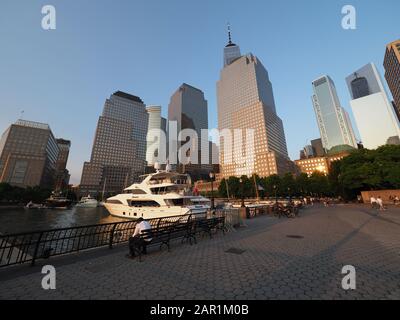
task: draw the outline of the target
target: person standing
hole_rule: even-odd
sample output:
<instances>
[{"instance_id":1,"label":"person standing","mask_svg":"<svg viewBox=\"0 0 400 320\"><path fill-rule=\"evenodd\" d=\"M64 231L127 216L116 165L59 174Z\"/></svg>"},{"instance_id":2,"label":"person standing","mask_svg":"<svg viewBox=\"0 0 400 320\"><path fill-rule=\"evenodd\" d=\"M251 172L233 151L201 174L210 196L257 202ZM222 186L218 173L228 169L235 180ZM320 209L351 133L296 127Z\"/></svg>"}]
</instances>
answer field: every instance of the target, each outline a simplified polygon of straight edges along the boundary
<instances>
[{"instance_id":1,"label":"person standing","mask_svg":"<svg viewBox=\"0 0 400 320\"><path fill-rule=\"evenodd\" d=\"M386 208L384 207L382 198L379 196L376 200L377 203L379 207L379 210L382 211L386 210Z\"/></svg>"},{"instance_id":2,"label":"person standing","mask_svg":"<svg viewBox=\"0 0 400 320\"><path fill-rule=\"evenodd\" d=\"M377 201L375 197L371 196L370 200L371 204L371 208L374 209L377 207Z\"/></svg>"},{"instance_id":3,"label":"person standing","mask_svg":"<svg viewBox=\"0 0 400 320\"><path fill-rule=\"evenodd\" d=\"M142 218L138 218L134 233L130 238L129 241L129 253L128 257L130 258L134 258L135 256L135 252L137 249L141 249L143 254L147 253L146 247L148 243L152 241L152 238L148 238L144 239L141 236L142 232L146 230L151 230L151 226L149 222L146 221Z\"/></svg>"}]
</instances>

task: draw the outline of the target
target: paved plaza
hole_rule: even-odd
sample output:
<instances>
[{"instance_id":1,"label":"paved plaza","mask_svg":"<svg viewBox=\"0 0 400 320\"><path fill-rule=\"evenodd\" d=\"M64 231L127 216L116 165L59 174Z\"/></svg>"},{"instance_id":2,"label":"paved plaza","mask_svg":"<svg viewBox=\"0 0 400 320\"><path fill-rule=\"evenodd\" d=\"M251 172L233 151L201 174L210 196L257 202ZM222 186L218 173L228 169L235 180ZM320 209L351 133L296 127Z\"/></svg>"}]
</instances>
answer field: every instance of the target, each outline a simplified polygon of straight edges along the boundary
<instances>
[{"instance_id":1,"label":"paved plaza","mask_svg":"<svg viewBox=\"0 0 400 320\"><path fill-rule=\"evenodd\" d=\"M246 221L247 226L223 235L219 232L211 241L207 238L199 239L197 245L174 243L170 253L152 248L142 261L125 259L126 245L112 249L99 249L77 255L51 259L45 263L55 265L57 273L56 290L44 291L41 286L42 276L40 267L21 266L0 270L0 299L199 299L262 299L400 299L400 208L392 208L382 213L361 205L345 205L326 208L317 206L304 209L298 219L280 219L265 216ZM350 264L356 268L356 290L345 291L342 287L342 267Z\"/></svg>"}]
</instances>

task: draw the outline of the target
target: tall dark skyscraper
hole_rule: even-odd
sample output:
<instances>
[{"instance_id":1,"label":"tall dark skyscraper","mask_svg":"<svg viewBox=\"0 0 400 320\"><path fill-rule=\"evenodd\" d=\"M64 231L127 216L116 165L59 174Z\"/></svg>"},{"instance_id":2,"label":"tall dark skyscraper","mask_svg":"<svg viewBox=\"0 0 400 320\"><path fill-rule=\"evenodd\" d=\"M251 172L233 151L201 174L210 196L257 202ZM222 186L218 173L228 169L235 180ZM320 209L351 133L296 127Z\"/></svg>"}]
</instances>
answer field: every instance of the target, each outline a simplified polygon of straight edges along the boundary
<instances>
[{"instance_id":1,"label":"tall dark skyscraper","mask_svg":"<svg viewBox=\"0 0 400 320\"><path fill-rule=\"evenodd\" d=\"M393 103L394 108L399 120L400 120L400 39L387 45L384 61L385 75L386 80L393 96L394 100L394 105Z\"/></svg>"},{"instance_id":2,"label":"tall dark skyscraper","mask_svg":"<svg viewBox=\"0 0 400 320\"><path fill-rule=\"evenodd\" d=\"M62 139L57 139L57 144L59 148L59 152L58 157L56 163L56 176L55 189L58 190L62 190L68 187L70 176L69 172L66 167L68 161L71 144L71 141Z\"/></svg>"},{"instance_id":3,"label":"tall dark skyscraper","mask_svg":"<svg viewBox=\"0 0 400 320\"><path fill-rule=\"evenodd\" d=\"M311 144L315 154L318 157L322 157L326 155L326 152L323 147L322 140L320 139L315 139L311 141Z\"/></svg>"},{"instance_id":4,"label":"tall dark skyscraper","mask_svg":"<svg viewBox=\"0 0 400 320\"><path fill-rule=\"evenodd\" d=\"M123 188L138 180L139 176L145 172L146 160L146 138L148 126L148 114L146 111L145 105L139 97L118 91L106 100L102 114L99 119L94 140L90 162L85 162L83 169L80 188L80 193L88 193L95 194L102 190L104 185L107 193L117 193L122 192Z\"/></svg>"},{"instance_id":5,"label":"tall dark skyscraper","mask_svg":"<svg viewBox=\"0 0 400 320\"><path fill-rule=\"evenodd\" d=\"M201 176L207 175L212 170L212 166L209 164L201 164L201 129L208 129L208 107L207 100L205 100L204 93L199 89L184 83L177 90L172 96L169 104L168 113L168 120L177 122L177 129L178 133L185 129L192 129L197 132L198 140L197 142L198 146L198 150L190 150L190 152L197 152L198 156L198 164L189 164L185 165L179 164L179 171L189 173L195 180L201 178Z\"/></svg>"}]
</instances>

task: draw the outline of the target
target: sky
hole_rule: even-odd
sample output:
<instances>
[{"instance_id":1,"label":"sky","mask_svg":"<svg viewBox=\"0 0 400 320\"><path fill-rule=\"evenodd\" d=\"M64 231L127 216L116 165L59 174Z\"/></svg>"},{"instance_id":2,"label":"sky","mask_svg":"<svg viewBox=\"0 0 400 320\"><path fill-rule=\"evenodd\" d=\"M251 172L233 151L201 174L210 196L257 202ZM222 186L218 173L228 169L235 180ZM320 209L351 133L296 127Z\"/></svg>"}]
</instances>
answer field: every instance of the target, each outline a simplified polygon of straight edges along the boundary
<instances>
[{"instance_id":1,"label":"sky","mask_svg":"<svg viewBox=\"0 0 400 320\"><path fill-rule=\"evenodd\" d=\"M0 0L0 133L19 118L49 124L55 136L71 140L72 144L68 167L72 175L71 183L79 183L84 160L89 161L97 122L106 99L115 91L121 90L141 97L147 105L161 105L166 116L171 95L184 82L201 89L205 94L209 108L209 128L217 128L216 84L222 65L222 51L227 42L227 22L231 24L233 41L241 47L242 54L251 52L259 58L268 71L273 87L278 114L283 120L290 157L294 160L299 157L299 151L312 140L320 137L311 101L312 89L311 82L323 74L328 74L335 82L342 106L351 113L349 104L350 96L344 78L368 62L374 62L384 77L383 60L386 44L400 38L398 15L400 11L400 1L396 0L303 0L243 0L148 0L144 1L130 0L48 0L44 1ZM342 7L349 4L356 8L357 30L342 29ZM56 10L56 30L43 30L41 26L43 16L41 12L43 5L53 5Z\"/></svg>"}]
</instances>

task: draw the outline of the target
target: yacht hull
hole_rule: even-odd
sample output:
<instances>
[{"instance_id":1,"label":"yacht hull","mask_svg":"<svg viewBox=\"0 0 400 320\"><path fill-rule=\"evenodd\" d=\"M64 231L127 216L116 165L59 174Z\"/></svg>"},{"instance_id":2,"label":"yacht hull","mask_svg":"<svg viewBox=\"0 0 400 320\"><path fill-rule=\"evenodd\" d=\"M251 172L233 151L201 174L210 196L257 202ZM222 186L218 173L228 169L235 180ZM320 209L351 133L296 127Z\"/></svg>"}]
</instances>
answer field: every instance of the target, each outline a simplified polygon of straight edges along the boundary
<instances>
[{"instance_id":1,"label":"yacht hull","mask_svg":"<svg viewBox=\"0 0 400 320\"><path fill-rule=\"evenodd\" d=\"M207 213L207 208L194 208L172 207L144 208L133 208L125 205L115 204L110 204L106 203L105 206L109 213L113 216L121 218L130 219L134 220L139 218L148 219L153 219L184 215L193 214L199 215Z\"/></svg>"}]
</instances>

